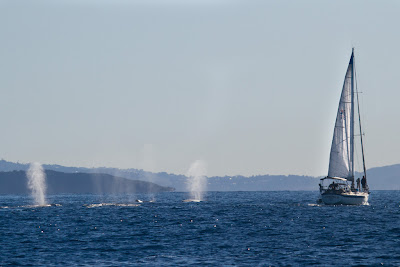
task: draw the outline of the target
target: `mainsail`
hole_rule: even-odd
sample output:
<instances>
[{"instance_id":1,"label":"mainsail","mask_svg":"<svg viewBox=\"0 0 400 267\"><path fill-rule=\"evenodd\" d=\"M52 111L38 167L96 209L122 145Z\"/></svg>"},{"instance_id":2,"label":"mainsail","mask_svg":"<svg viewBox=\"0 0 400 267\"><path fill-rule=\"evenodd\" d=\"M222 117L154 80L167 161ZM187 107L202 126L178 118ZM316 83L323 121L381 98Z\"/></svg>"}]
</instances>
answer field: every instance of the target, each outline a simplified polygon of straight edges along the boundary
<instances>
[{"instance_id":1,"label":"mainsail","mask_svg":"<svg viewBox=\"0 0 400 267\"><path fill-rule=\"evenodd\" d=\"M345 178L348 180L354 180L353 162L354 152L354 97L354 68L353 63L354 53L352 53L346 74L343 86L338 109L331 148L328 175L328 177L338 177Z\"/></svg>"}]
</instances>

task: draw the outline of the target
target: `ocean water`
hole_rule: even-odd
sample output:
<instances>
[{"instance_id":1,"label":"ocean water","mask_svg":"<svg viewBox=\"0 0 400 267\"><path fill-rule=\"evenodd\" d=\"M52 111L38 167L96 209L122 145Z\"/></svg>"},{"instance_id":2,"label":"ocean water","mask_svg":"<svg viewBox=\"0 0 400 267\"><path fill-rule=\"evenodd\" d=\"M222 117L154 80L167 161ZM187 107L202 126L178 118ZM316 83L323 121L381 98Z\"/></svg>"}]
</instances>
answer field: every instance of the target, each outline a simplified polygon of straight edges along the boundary
<instances>
[{"instance_id":1,"label":"ocean water","mask_svg":"<svg viewBox=\"0 0 400 267\"><path fill-rule=\"evenodd\" d=\"M182 202L189 194L176 192L152 195L53 195L46 198L53 206L33 207L29 196L0 195L0 266L30 265L63 266L268 266L299 266L318 265L323 266L376 265L400 266L400 191L372 191L369 206L330 206L316 205L317 191L311 192L208 192L205 196L206 201L198 203ZM135 199L150 200L155 202L136 203Z\"/></svg>"}]
</instances>

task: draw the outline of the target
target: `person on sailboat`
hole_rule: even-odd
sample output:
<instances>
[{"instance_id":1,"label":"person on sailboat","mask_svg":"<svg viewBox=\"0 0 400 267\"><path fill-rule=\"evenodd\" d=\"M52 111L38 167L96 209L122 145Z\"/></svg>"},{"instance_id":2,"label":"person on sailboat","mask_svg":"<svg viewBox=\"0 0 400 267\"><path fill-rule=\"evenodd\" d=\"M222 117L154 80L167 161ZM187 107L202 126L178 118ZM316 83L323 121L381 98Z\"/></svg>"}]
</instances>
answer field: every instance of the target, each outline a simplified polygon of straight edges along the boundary
<instances>
[{"instance_id":1,"label":"person on sailboat","mask_svg":"<svg viewBox=\"0 0 400 267\"><path fill-rule=\"evenodd\" d=\"M357 178L356 182L357 184L357 190L360 191L361 190L360 185L360 178Z\"/></svg>"},{"instance_id":2,"label":"person on sailboat","mask_svg":"<svg viewBox=\"0 0 400 267\"><path fill-rule=\"evenodd\" d=\"M366 186L366 179L364 175L361 180L362 187L365 192Z\"/></svg>"},{"instance_id":3,"label":"person on sailboat","mask_svg":"<svg viewBox=\"0 0 400 267\"><path fill-rule=\"evenodd\" d=\"M334 190L336 190L337 186L337 185L333 180L332 184L329 185L329 189Z\"/></svg>"}]
</instances>

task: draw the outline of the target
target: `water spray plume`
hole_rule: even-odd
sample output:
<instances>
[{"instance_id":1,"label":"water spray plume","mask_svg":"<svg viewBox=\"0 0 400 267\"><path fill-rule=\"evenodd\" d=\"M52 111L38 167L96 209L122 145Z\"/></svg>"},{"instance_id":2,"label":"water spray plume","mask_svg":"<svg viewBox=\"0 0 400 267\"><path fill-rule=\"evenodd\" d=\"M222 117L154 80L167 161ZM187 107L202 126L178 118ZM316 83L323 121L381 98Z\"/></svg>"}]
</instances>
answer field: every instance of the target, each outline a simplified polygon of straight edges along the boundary
<instances>
[{"instance_id":1,"label":"water spray plume","mask_svg":"<svg viewBox=\"0 0 400 267\"><path fill-rule=\"evenodd\" d=\"M28 187L31 191L32 198L34 199L36 205L42 205L40 206L46 205L45 195L46 189L46 185L45 181L46 177L45 173L40 163L34 162L36 163L31 163L26 175L28 179Z\"/></svg>"},{"instance_id":2,"label":"water spray plume","mask_svg":"<svg viewBox=\"0 0 400 267\"><path fill-rule=\"evenodd\" d=\"M201 201L203 200L203 194L206 189L207 184L206 171L207 167L205 162L201 160L196 160L196 161L192 163L189 169L187 174L188 180L188 189L191 193L192 200Z\"/></svg>"}]
</instances>

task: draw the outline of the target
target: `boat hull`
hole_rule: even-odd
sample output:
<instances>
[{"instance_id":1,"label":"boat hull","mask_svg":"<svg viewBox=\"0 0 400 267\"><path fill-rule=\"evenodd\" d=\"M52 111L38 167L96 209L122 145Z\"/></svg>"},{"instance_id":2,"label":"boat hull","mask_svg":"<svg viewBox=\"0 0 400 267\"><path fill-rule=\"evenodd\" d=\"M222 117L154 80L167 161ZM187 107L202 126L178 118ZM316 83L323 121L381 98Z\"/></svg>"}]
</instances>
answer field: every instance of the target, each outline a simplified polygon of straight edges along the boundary
<instances>
[{"instance_id":1,"label":"boat hull","mask_svg":"<svg viewBox=\"0 0 400 267\"><path fill-rule=\"evenodd\" d=\"M368 200L369 194L367 193L344 193L340 194L330 193L323 193L325 194L321 194L321 199L324 204L329 205L366 205L368 204Z\"/></svg>"}]
</instances>

